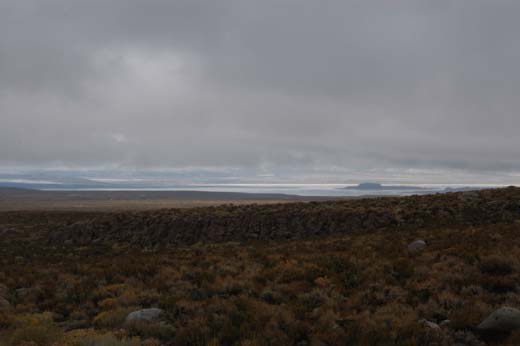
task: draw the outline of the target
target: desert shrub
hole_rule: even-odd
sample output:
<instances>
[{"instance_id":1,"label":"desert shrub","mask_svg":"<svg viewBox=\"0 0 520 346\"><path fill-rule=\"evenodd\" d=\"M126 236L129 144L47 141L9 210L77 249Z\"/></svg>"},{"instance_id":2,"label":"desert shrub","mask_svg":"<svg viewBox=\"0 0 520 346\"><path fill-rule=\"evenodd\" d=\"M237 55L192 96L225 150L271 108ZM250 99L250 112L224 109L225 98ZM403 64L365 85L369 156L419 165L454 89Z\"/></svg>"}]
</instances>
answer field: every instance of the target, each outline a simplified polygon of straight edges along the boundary
<instances>
[{"instance_id":1,"label":"desert shrub","mask_svg":"<svg viewBox=\"0 0 520 346\"><path fill-rule=\"evenodd\" d=\"M12 319L11 315L9 313L1 312L0 310L0 330L5 329L11 326L12 322L13 322Z\"/></svg>"},{"instance_id":2,"label":"desert shrub","mask_svg":"<svg viewBox=\"0 0 520 346\"><path fill-rule=\"evenodd\" d=\"M117 299L115 298L106 298L98 303L98 305L101 309L106 310L111 310L116 308L119 304Z\"/></svg>"},{"instance_id":3,"label":"desert shrub","mask_svg":"<svg viewBox=\"0 0 520 346\"><path fill-rule=\"evenodd\" d=\"M157 273L149 283L150 287L153 287L160 291L166 291L173 285L175 281L180 280L180 275L179 271L175 268L169 266L165 266L158 269Z\"/></svg>"},{"instance_id":4,"label":"desert shrub","mask_svg":"<svg viewBox=\"0 0 520 346\"><path fill-rule=\"evenodd\" d=\"M94 319L94 324L99 327L107 327L112 328L120 326L123 324L126 317L133 309L119 308L115 309L101 312Z\"/></svg>"},{"instance_id":5,"label":"desert shrub","mask_svg":"<svg viewBox=\"0 0 520 346\"><path fill-rule=\"evenodd\" d=\"M476 327L490 311L490 307L486 304L481 302L475 301L477 302L468 302L463 306L453 311L449 315L449 319L451 322L450 327L456 330L463 330L472 329Z\"/></svg>"},{"instance_id":6,"label":"desert shrub","mask_svg":"<svg viewBox=\"0 0 520 346\"><path fill-rule=\"evenodd\" d=\"M240 325L235 324L236 316L230 316L224 318L224 322L218 332L218 338L222 344L227 345L233 345L240 341L241 335Z\"/></svg>"},{"instance_id":7,"label":"desert shrub","mask_svg":"<svg viewBox=\"0 0 520 346\"><path fill-rule=\"evenodd\" d=\"M130 335L137 336L144 338L156 338L164 340L173 338L175 334L175 329L172 325L166 324L157 323L137 322L133 322L126 325L126 329L129 331Z\"/></svg>"},{"instance_id":8,"label":"desert shrub","mask_svg":"<svg viewBox=\"0 0 520 346\"><path fill-rule=\"evenodd\" d=\"M507 340L506 339L505 345L510 346L515 346L520 345L520 331L513 331Z\"/></svg>"},{"instance_id":9,"label":"desert shrub","mask_svg":"<svg viewBox=\"0 0 520 346\"><path fill-rule=\"evenodd\" d=\"M425 346L430 345L434 346L441 345L447 345L447 343L441 344L436 341L436 337L431 335L416 323L391 327L386 325L380 326L364 322L358 322L346 328L346 335L343 342L339 341L338 345L377 346L414 346L418 345Z\"/></svg>"},{"instance_id":10,"label":"desert shrub","mask_svg":"<svg viewBox=\"0 0 520 346\"><path fill-rule=\"evenodd\" d=\"M392 277L396 279L396 280L400 282L405 281L413 276L415 272L415 268L413 263L411 259L405 258L400 258L393 262L391 272Z\"/></svg>"},{"instance_id":11,"label":"desert shrub","mask_svg":"<svg viewBox=\"0 0 520 346\"><path fill-rule=\"evenodd\" d=\"M44 313L42 314L37 314L20 317L14 322L14 328L10 333L8 339L8 345L15 346L27 344L38 346L51 346L61 337L61 331L54 323L50 313Z\"/></svg>"},{"instance_id":12,"label":"desert shrub","mask_svg":"<svg viewBox=\"0 0 520 346\"><path fill-rule=\"evenodd\" d=\"M269 304L279 304L282 302L283 298L281 294L271 288L266 288L261 292L260 297L260 299L265 302Z\"/></svg>"},{"instance_id":13,"label":"desert shrub","mask_svg":"<svg viewBox=\"0 0 520 346\"><path fill-rule=\"evenodd\" d=\"M484 274L494 275L499 276L508 275L513 272L513 264L511 259L496 255L490 256L481 260L479 267L480 271Z\"/></svg>"},{"instance_id":14,"label":"desert shrub","mask_svg":"<svg viewBox=\"0 0 520 346\"><path fill-rule=\"evenodd\" d=\"M353 288L360 284L362 280L362 275L363 271L361 266L354 260L340 256L329 256L331 257L326 257L320 261L320 267L325 275L335 279L344 287L348 289Z\"/></svg>"},{"instance_id":15,"label":"desert shrub","mask_svg":"<svg viewBox=\"0 0 520 346\"><path fill-rule=\"evenodd\" d=\"M257 326L253 329L250 330L249 334L257 334L262 340L264 345L278 345L282 346L287 345L291 345L308 339L307 333L308 329L302 323L297 320L292 312L282 308L278 308L267 315L265 321L257 321Z\"/></svg>"},{"instance_id":16,"label":"desert shrub","mask_svg":"<svg viewBox=\"0 0 520 346\"><path fill-rule=\"evenodd\" d=\"M299 296L299 300L300 302L306 310L312 310L319 307L325 302L326 298L327 298L325 294L319 290L314 290L310 292L303 294Z\"/></svg>"},{"instance_id":17,"label":"desert shrub","mask_svg":"<svg viewBox=\"0 0 520 346\"><path fill-rule=\"evenodd\" d=\"M104 334L106 335L94 336L90 336L84 337L78 342L78 346L141 346L142 344L139 338L125 339L119 339L111 334Z\"/></svg>"},{"instance_id":18,"label":"desert shrub","mask_svg":"<svg viewBox=\"0 0 520 346\"><path fill-rule=\"evenodd\" d=\"M108 293L111 297L115 297L119 296L128 289L128 286L125 284L113 284L102 287L108 292Z\"/></svg>"},{"instance_id":19,"label":"desert shrub","mask_svg":"<svg viewBox=\"0 0 520 346\"><path fill-rule=\"evenodd\" d=\"M215 278L215 274L207 270L204 270L194 268L190 270L183 273L183 279L188 281L192 283L198 287L200 287L204 284L209 284L214 282Z\"/></svg>"},{"instance_id":20,"label":"desert shrub","mask_svg":"<svg viewBox=\"0 0 520 346\"><path fill-rule=\"evenodd\" d=\"M209 344L214 338L214 331L212 331L207 322L207 320L201 318L197 318L191 320L185 325L179 328L176 334L175 339L174 345L183 346L205 346Z\"/></svg>"},{"instance_id":21,"label":"desert shrub","mask_svg":"<svg viewBox=\"0 0 520 346\"><path fill-rule=\"evenodd\" d=\"M460 296L449 290L445 290L437 294L436 299L437 302L440 307L445 309L446 310L453 311L460 308L464 307L465 303L465 300Z\"/></svg>"},{"instance_id":22,"label":"desert shrub","mask_svg":"<svg viewBox=\"0 0 520 346\"><path fill-rule=\"evenodd\" d=\"M92 290L91 297L92 300L96 302L101 301L108 298L116 298L126 289L126 285L122 284L111 284L113 285L101 286L96 288Z\"/></svg>"},{"instance_id":23,"label":"desert shrub","mask_svg":"<svg viewBox=\"0 0 520 346\"><path fill-rule=\"evenodd\" d=\"M277 279L278 283L290 283L296 281L305 281L307 273L301 265L291 262L283 263L278 266L277 269L279 273Z\"/></svg>"},{"instance_id":24,"label":"desert shrub","mask_svg":"<svg viewBox=\"0 0 520 346\"><path fill-rule=\"evenodd\" d=\"M334 345L346 345L346 337L347 335L343 328L341 328L337 323L338 317L332 310L328 309L321 312L314 325L312 329L311 344Z\"/></svg>"},{"instance_id":25,"label":"desert shrub","mask_svg":"<svg viewBox=\"0 0 520 346\"><path fill-rule=\"evenodd\" d=\"M251 279L252 283L258 287L262 287L266 285L268 282L267 278L262 274L256 274L258 275L254 275Z\"/></svg>"},{"instance_id":26,"label":"desert shrub","mask_svg":"<svg viewBox=\"0 0 520 346\"><path fill-rule=\"evenodd\" d=\"M515 291L517 286L517 283L515 279L509 277L493 276L482 276L479 281L481 286L488 291L494 293L504 293L508 292Z\"/></svg>"},{"instance_id":27,"label":"desert shrub","mask_svg":"<svg viewBox=\"0 0 520 346\"><path fill-rule=\"evenodd\" d=\"M139 305L140 301L140 294L138 295L135 290L125 290L120 296L118 299L119 303L123 306ZM142 300L146 300L148 299L144 299Z\"/></svg>"},{"instance_id":28,"label":"desert shrub","mask_svg":"<svg viewBox=\"0 0 520 346\"><path fill-rule=\"evenodd\" d=\"M363 305L378 306L386 304L392 298L389 294L389 286L385 286L378 284L373 284L368 287L362 291L355 294L355 298L353 297L356 301Z\"/></svg>"},{"instance_id":29,"label":"desert shrub","mask_svg":"<svg viewBox=\"0 0 520 346\"><path fill-rule=\"evenodd\" d=\"M176 312L177 308L177 302L180 298L174 295L164 295L160 298L159 302L158 307L164 310L165 314L174 313ZM174 318L177 316L173 315L172 317Z\"/></svg>"},{"instance_id":30,"label":"desert shrub","mask_svg":"<svg viewBox=\"0 0 520 346\"><path fill-rule=\"evenodd\" d=\"M265 254L265 250L261 249L253 248L250 252L250 256L253 261L260 264L261 266L266 267L270 267L274 265L275 263Z\"/></svg>"}]
</instances>

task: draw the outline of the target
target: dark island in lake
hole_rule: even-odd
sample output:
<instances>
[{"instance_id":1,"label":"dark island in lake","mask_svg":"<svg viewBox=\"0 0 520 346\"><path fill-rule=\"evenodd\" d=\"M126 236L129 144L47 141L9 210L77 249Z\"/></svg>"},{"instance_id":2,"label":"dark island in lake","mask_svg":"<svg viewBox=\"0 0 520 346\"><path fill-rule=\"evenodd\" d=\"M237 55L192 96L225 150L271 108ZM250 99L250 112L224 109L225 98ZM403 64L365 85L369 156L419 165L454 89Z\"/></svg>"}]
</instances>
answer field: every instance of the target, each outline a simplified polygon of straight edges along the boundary
<instances>
[{"instance_id":1,"label":"dark island in lake","mask_svg":"<svg viewBox=\"0 0 520 346\"><path fill-rule=\"evenodd\" d=\"M379 183L374 183L368 182L366 183L361 183L356 186L352 186L346 187L343 189L354 190L361 190L378 191L401 190L418 190L423 191L428 189L422 188L424 187L401 185L383 185Z\"/></svg>"}]
</instances>

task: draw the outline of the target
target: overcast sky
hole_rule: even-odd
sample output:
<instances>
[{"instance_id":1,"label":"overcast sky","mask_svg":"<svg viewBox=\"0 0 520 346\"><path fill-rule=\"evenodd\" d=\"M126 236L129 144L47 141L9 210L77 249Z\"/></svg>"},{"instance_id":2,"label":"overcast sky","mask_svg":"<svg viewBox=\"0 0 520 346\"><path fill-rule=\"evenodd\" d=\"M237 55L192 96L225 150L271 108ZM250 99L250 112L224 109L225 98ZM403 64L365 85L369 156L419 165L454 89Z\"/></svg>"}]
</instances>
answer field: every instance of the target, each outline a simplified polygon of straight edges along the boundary
<instances>
[{"instance_id":1,"label":"overcast sky","mask_svg":"<svg viewBox=\"0 0 520 346\"><path fill-rule=\"evenodd\" d=\"M206 0L0 0L0 167L156 169L174 168L239 169L266 175L292 171L318 179L347 171L386 172L450 172L470 176L502 177L520 180L520 25L520 0L347 1L285 0Z\"/></svg>"}]
</instances>

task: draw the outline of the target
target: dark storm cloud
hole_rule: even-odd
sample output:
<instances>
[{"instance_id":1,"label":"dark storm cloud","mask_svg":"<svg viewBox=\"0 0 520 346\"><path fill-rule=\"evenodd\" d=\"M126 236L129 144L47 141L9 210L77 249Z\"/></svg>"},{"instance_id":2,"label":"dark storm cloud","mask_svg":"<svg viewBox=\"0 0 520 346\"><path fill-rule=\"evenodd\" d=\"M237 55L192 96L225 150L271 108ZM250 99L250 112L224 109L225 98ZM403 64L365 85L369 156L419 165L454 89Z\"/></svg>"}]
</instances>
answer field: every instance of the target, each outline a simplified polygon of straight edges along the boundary
<instances>
[{"instance_id":1,"label":"dark storm cloud","mask_svg":"<svg viewBox=\"0 0 520 346\"><path fill-rule=\"evenodd\" d=\"M0 0L0 165L49 167L54 165L95 167L113 165L124 167L241 167L261 170L296 169L301 172L338 171L345 169L457 169L473 174L496 171L511 172L520 170L519 138L520 42L519 2L515 1L317 1L297 0L148 1Z\"/></svg>"}]
</instances>

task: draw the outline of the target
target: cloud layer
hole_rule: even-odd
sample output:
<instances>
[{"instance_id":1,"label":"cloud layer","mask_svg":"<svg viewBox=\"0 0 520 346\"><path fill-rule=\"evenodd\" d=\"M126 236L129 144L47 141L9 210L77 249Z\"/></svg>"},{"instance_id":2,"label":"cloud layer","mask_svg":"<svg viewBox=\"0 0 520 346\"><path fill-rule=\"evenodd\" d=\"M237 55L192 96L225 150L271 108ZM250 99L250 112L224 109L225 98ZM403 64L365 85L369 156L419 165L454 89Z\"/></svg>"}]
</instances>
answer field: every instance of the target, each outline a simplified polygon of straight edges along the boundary
<instances>
[{"instance_id":1,"label":"cloud layer","mask_svg":"<svg viewBox=\"0 0 520 346\"><path fill-rule=\"evenodd\" d=\"M234 0L122 1L81 0L0 0L0 166L50 167L54 166L139 168L234 167L261 172L292 171L305 172L354 170L456 170L474 174L516 174L520 169L520 115L520 76L519 1L388 1Z\"/></svg>"}]
</instances>

